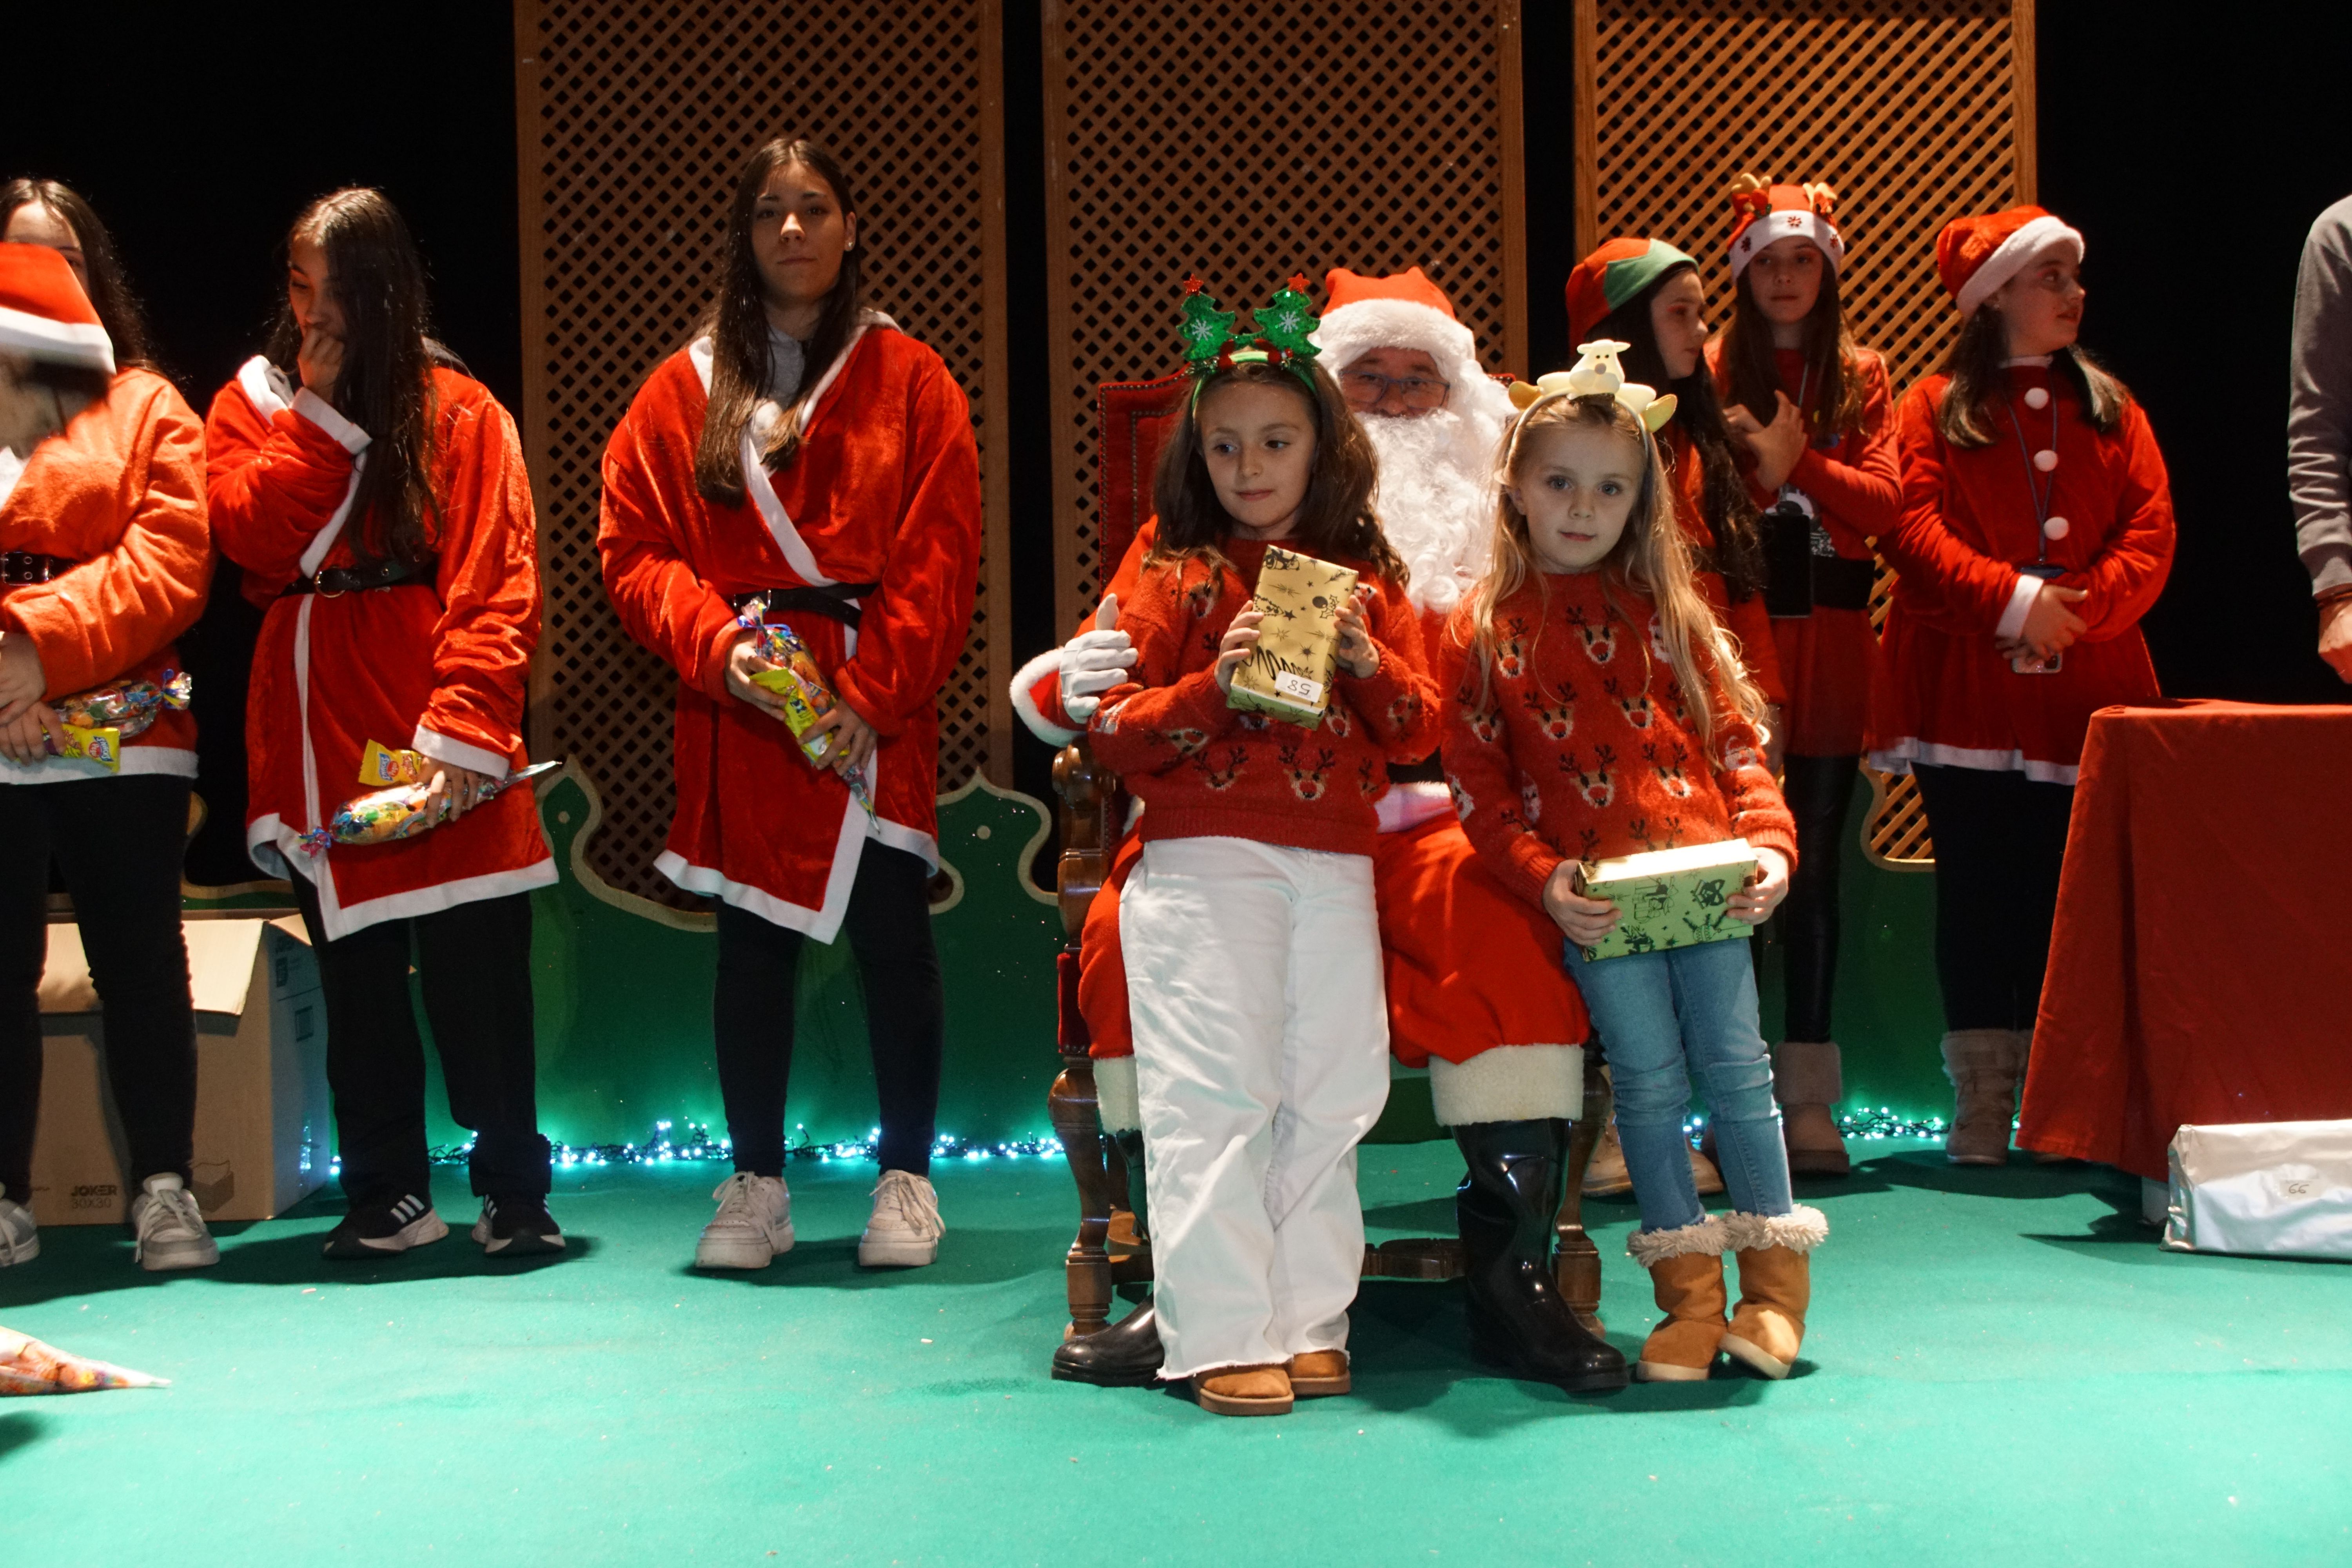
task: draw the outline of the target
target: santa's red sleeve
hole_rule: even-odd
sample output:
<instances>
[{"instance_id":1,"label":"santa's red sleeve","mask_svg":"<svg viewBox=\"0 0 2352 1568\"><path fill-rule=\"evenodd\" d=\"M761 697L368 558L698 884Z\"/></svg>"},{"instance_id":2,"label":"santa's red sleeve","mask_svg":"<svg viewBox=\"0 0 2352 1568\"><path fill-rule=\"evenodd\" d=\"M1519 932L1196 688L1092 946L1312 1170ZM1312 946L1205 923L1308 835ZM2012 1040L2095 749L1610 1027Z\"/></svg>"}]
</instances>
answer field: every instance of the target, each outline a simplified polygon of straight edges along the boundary
<instances>
[{"instance_id":1,"label":"santa's red sleeve","mask_svg":"<svg viewBox=\"0 0 2352 1568\"><path fill-rule=\"evenodd\" d=\"M433 633L433 690L409 745L436 761L501 777L522 747L521 726L530 657L541 627L534 510L519 439L509 415L494 399L485 396L443 414L437 582L442 610Z\"/></svg>"},{"instance_id":2,"label":"santa's red sleeve","mask_svg":"<svg viewBox=\"0 0 2352 1568\"><path fill-rule=\"evenodd\" d=\"M1902 500L1901 474L1894 427L1894 406L1887 373L1877 354L1866 353L1860 361L1865 389L1861 427L1839 447L1839 455L1809 445L1791 471L1790 482L1813 499L1833 541L1843 552L1858 557L1870 549L1870 541L1892 530L1899 517Z\"/></svg>"},{"instance_id":3,"label":"santa's red sleeve","mask_svg":"<svg viewBox=\"0 0 2352 1568\"><path fill-rule=\"evenodd\" d=\"M268 374L257 359L214 397L206 426L206 474L212 528L222 552L245 569L244 593L248 600L264 607L299 574L299 563L320 530L332 519L352 489L354 461L371 444L368 435L306 388L296 393L290 403L266 413L244 383Z\"/></svg>"},{"instance_id":4,"label":"santa's red sleeve","mask_svg":"<svg viewBox=\"0 0 2352 1568\"><path fill-rule=\"evenodd\" d=\"M688 524L673 509L691 497L660 482L664 475L692 473L692 452L671 449L672 437L650 408L656 395L651 385L637 397L608 444L602 466L603 492L598 546L604 584L624 629L634 640L667 659L687 682L714 700L726 697L726 658L745 634L727 599L702 581L684 558Z\"/></svg>"},{"instance_id":5,"label":"santa's red sleeve","mask_svg":"<svg viewBox=\"0 0 2352 1568\"><path fill-rule=\"evenodd\" d=\"M1013 676L1010 688L1013 705L1023 724L1040 741L1055 747L1068 745L1084 732L1085 726L1073 721L1060 704L1060 665L1065 645L1056 645L1025 662ZM1106 592L1106 597L1116 597L1123 607L1131 601L1156 531L1156 519L1148 520L1130 542ZM1089 609L1071 634L1073 637L1093 627L1095 610Z\"/></svg>"},{"instance_id":6,"label":"santa's red sleeve","mask_svg":"<svg viewBox=\"0 0 2352 1568\"><path fill-rule=\"evenodd\" d=\"M153 381L147 396L121 397L111 388L106 402L80 417L108 419L123 464L118 479L127 510L119 535L45 584L22 584L8 592L0 624L28 637L40 660L48 699L63 698L100 686L140 666L172 645L203 611L213 563L203 479L203 431L194 415L166 382L142 373L125 373Z\"/></svg>"},{"instance_id":7,"label":"santa's red sleeve","mask_svg":"<svg viewBox=\"0 0 2352 1568\"><path fill-rule=\"evenodd\" d=\"M1979 551L1959 539L1944 521L1946 495L1958 488L1948 472L1948 450L1937 426L1937 395L1944 383L1915 387L1904 399L1897 416L1903 480L1903 506L1895 528L1880 539L1879 551L1902 576L1906 589L1906 611L1938 631L1993 635L2015 595L2021 574L2015 566Z\"/></svg>"},{"instance_id":8,"label":"santa's red sleeve","mask_svg":"<svg viewBox=\"0 0 2352 1568\"><path fill-rule=\"evenodd\" d=\"M2176 528L2165 462L2142 408L2136 401L2125 405L2116 437L2126 464L2116 501L2116 518L2105 542L2086 571L2059 579L2062 584L2087 589L2089 597L2074 607L2088 625L2082 640L2095 642L2112 638L2134 627L2157 601L2167 581L2176 544Z\"/></svg>"},{"instance_id":9,"label":"santa's red sleeve","mask_svg":"<svg viewBox=\"0 0 2352 1568\"><path fill-rule=\"evenodd\" d=\"M911 391L904 446L907 490L876 592L864 599L854 654L835 674L839 696L884 738L900 734L915 712L930 710L963 653L973 612L982 524L977 454L967 398L944 367L934 362Z\"/></svg>"},{"instance_id":10,"label":"santa's red sleeve","mask_svg":"<svg viewBox=\"0 0 2352 1568\"><path fill-rule=\"evenodd\" d=\"M1378 652L1378 666L1371 676L1360 679L1342 668L1337 682L1351 709L1365 720L1390 761L1412 763L1425 758L1438 741L1437 693L1429 675L1420 616L1403 589L1382 576L1370 580L1376 592L1367 605L1367 630Z\"/></svg>"},{"instance_id":11,"label":"santa's red sleeve","mask_svg":"<svg viewBox=\"0 0 2352 1568\"><path fill-rule=\"evenodd\" d=\"M1472 650L1465 647L1471 634L1465 609L1433 649L1433 671L1443 710L1441 752L1447 782L1466 837L1490 872L1516 895L1540 908L1545 886L1564 858L1528 825L1521 811L1517 765L1508 748L1508 732L1494 692Z\"/></svg>"}]
</instances>

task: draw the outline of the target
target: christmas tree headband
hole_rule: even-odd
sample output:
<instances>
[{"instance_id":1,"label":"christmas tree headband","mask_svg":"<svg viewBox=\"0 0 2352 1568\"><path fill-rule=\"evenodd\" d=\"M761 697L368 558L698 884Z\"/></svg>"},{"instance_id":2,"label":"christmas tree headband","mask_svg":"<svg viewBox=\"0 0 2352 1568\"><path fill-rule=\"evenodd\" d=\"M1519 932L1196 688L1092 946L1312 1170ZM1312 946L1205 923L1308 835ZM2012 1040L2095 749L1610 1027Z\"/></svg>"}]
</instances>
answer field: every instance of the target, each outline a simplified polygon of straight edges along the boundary
<instances>
[{"instance_id":1,"label":"christmas tree headband","mask_svg":"<svg viewBox=\"0 0 2352 1568\"><path fill-rule=\"evenodd\" d=\"M1193 376L1192 405L1196 408L1202 386L1211 376L1245 363L1271 363L1294 373L1313 395L1316 390L1312 365L1318 350L1308 339L1319 323L1306 292L1309 283L1303 275L1293 275L1286 286L1253 312L1255 332L1235 332L1236 312L1223 310L1197 278L1187 279L1182 306L1186 369Z\"/></svg>"}]
</instances>

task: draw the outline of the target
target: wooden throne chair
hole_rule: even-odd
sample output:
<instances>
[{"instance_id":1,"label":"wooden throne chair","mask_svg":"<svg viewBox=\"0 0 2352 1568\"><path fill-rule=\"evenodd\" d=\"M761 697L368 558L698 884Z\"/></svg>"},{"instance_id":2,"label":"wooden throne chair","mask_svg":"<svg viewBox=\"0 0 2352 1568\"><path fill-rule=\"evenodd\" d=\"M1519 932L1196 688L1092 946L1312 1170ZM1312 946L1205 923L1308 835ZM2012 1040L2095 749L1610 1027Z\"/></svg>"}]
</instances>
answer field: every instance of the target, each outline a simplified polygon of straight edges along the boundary
<instances>
[{"instance_id":1,"label":"wooden throne chair","mask_svg":"<svg viewBox=\"0 0 2352 1568\"><path fill-rule=\"evenodd\" d=\"M1098 766L1084 736L1061 750L1053 767L1062 845L1055 882L1066 941L1059 958L1057 1043L1063 1064L1048 1093L1049 1115L1076 1184L1080 1210L1077 1233L1066 1254L1067 1339L1104 1330L1118 1287L1150 1282L1153 1267L1142 1199L1143 1150L1139 1132L1106 1133L1099 1120L1088 1034L1077 1006L1078 943L1088 908L1104 883L1127 820L1129 801L1116 775ZM1150 512L1153 475L1160 451L1191 390L1192 377L1182 374L1148 382L1101 384L1097 390L1097 599ZM1596 1041L1585 1050L1584 1117L1577 1123L1556 1228L1555 1277L1565 1300L1589 1329L1599 1333L1600 1256L1581 1222L1581 1181L1612 1105ZM1465 1265L1459 1240L1447 1237L1396 1239L1366 1247L1363 1274L1368 1279L1444 1280L1461 1278Z\"/></svg>"}]
</instances>

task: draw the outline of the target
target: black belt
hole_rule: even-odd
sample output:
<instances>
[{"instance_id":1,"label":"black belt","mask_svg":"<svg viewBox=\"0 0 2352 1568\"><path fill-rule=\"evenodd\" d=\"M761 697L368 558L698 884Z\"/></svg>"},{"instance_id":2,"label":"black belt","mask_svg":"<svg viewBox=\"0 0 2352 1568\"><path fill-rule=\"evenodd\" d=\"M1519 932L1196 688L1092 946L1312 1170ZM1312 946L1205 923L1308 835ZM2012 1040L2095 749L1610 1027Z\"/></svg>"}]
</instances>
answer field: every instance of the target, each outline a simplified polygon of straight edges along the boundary
<instances>
[{"instance_id":1,"label":"black belt","mask_svg":"<svg viewBox=\"0 0 2352 1568\"><path fill-rule=\"evenodd\" d=\"M314 594L331 597L348 593L383 589L418 580L430 580L437 575L438 558L430 556L415 563L391 561L351 568L324 568L310 578L299 578L282 590L280 597L293 597Z\"/></svg>"},{"instance_id":2,"label":"black belt","mask_svg":"<svg viewBox=\"0 0 2352 1568\"><path fill-rule=\"evenodd\" d=\"M46 584L65 574L80 563L68 559L19 551L0 552L0 584L19 585Z\"/></svg>"},{"instance_id":3,"label":"black belt","mask_svg":"<svg viewBox=\"0 0 2352 1568\"><path fill-rule=\"evenodd\" d=\"M854 602L877 591L879 584L838 584L824 587L801 586L759 590L730 595L727 603L740 614L754 598L765 601L765 614L771 617L790 611L804 611L833 619L855 629L859 626L862 615L860 606Z\"/></svg>"}]
</instances>

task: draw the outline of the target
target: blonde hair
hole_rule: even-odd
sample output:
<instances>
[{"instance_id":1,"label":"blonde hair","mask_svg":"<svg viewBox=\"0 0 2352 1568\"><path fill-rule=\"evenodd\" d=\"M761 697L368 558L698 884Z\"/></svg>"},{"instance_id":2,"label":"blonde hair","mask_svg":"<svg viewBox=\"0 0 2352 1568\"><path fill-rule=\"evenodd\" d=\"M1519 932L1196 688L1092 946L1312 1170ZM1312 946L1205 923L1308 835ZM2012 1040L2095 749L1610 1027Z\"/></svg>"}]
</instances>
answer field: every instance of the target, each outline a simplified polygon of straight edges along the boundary
<instances>
[{"instance_id":1,"label":"blonde hair","mask_svg":"<svg viewBox=\"0 0 2352 1568\"><path fill-rule=\"evenodd\" d=\"M1612 602L1620 591L1647 599L1655 610L1661 639L1702 742L1711 742L1719 711L1735 711L1761 729L1767 706L1760 691L1746 673L1738 640L1723 626L1699 590L1657 444L1636 414L1610 395L1552 395L1540 399L1516 421L1499 456L1492 566L1466 601L1466 623L1456 621L1454 634L1469 651L1479 673L1479 707L1488 702L1496 648L1495 612L1533 579L1542 595L1549 593L1529 537L1529 523L1508 492L1517 477L1520 448L1531 429L1582 426L1606 428L1641 447L1642 482L1622 534L1598 566ZM1638 637L1646 665L1650 656L1649 638Z\"/></svg>"}]
</instances>

